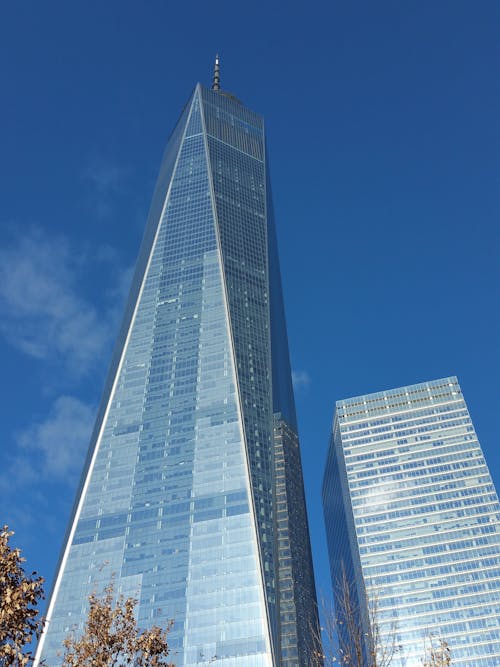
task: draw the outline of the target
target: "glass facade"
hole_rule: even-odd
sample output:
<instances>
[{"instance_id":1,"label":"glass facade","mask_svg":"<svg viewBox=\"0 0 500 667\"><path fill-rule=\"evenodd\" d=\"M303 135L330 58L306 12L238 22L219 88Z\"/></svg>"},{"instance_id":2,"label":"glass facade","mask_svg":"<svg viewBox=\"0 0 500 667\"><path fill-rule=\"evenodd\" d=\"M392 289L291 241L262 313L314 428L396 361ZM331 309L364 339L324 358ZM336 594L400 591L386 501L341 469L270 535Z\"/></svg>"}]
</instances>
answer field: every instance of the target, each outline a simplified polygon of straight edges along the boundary
<instances>
[{"instance_id":1,"label":"glass facade","mask_svg":"<svg viewBox=\"0 0 500 667\"><path fill-rule=\"evenodd\" d=\"M276 517L279 565L279 596L282 667L293 667L297 665L322 667L319 625L316 610L316 602L312 560L308 535L308 528L301 468L299 443L296 430L288 424L281 413L276 413L274 436L276 481L275 485L276 499Z\"/></svg>"},{"instance_id":2,"label":"glass facade","mask_svg":"<svg viewBox=\"0 0 500 667\"><path fill-rule=\"evenodd\" d=\"M396 667L420 667L426 641L444 639L451 649L453 665L492 667L500 664L500 505L457 379L452 377L337 402L323 488L323 498L333 586L337 592L342 565L355 586L361 610L361 623L366 623L369 605L375 603L384 646L389 646L393 638L401 648L390 663Z\"/></svg>"},{"instance_id":3,"label":"glass facade","mask_svg":"<svg viewBox=\"0 0 500 667\"><path fill-rule=\"evenodd\" d=\"M185 667L210 664L243 667L308 665L307 655L281 663L282 644L298 646L302 623L318 623L287 347L274 361L272 340L275 329L285 327L266 163L263 120L228 94L197 86L172 134L163 159L123 323L111 365L49 607L48 623L36 656L54 667L61 662L61 645L68 632L80 633L86 618L88 594L102 589L113 577L119 592L136 598L139 627L175 622L168 637L174 664ZM285 474L297 484L291 502L301 514L301 555L293 563L279 551L276 523L275 412L291 413L296 455ZM287 625L286 641L282 640L280 573L285 566L291 575L307 561L308 583L291 593L300 612ZM274 310L281 316L274 323Z\"/></svg>"}]
</instances>

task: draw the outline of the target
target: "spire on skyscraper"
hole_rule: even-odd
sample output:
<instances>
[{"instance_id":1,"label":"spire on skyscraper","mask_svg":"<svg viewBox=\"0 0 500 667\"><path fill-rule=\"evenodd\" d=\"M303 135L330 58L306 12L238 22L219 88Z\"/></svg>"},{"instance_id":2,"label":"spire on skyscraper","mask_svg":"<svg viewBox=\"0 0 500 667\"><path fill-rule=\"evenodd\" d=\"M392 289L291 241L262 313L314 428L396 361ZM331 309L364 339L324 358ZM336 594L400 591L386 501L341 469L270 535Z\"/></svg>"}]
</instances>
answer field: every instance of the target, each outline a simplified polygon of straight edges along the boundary
<instances>
[{"instance_id":1,"label":"spire on skyscraper","mask_svg":"<svg viewBox=\"0 0 500 667\"><path fill-rule=\"evenodd\" d=\"M221 90L220 89L220 73L219 60L219 56L217 53L215 57L214 72L213 77L212 90L217 91Z\"/></svg>"},{"instance_id":2,"label":"spire on skyscraper","mask_svg":"<svg viewBox=\"0 0 500 667\"><path fill-rule=\"evenodd\" d=\"M138 599L138 619L153 619L162 628L175 619L168 638L178 667L199 665L201 656L214 656L225 665L272 667L310 667L319 649L307 639L318 623L284 313L262 117L242 105L233 95L220 89L219 59L216 55L212 90L197 84L169 140L154 195L127 307L89 448L89 454L50 601L47 624L37 650L35 666L46 663L60 667L59 654L69 627L84 628L88 595L105 588L113 576L122 593ZM275 522L275 503L286 508Z\"/></svg>"}]
</instances>

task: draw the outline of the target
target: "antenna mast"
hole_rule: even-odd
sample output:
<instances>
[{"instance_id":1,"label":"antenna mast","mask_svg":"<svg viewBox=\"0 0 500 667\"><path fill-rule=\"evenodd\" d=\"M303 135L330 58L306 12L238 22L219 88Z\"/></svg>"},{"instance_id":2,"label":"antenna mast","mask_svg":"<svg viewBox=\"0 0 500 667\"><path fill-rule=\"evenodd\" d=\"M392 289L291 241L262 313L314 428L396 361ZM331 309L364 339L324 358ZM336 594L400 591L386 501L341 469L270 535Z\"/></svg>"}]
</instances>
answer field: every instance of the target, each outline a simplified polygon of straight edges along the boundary
<instances>
[{"instance_id":1,"label":"antenna mast","mask_svg":"<svg viewBox=\"0 0 500 667\"><path fill-rule=\"evenodd\" d=\"M219 55L217 54L215 58L214 72L213 77L212 90L217 91L221 90L220 89L220 74L219 59Z\"/></svg>"}]
</instances>

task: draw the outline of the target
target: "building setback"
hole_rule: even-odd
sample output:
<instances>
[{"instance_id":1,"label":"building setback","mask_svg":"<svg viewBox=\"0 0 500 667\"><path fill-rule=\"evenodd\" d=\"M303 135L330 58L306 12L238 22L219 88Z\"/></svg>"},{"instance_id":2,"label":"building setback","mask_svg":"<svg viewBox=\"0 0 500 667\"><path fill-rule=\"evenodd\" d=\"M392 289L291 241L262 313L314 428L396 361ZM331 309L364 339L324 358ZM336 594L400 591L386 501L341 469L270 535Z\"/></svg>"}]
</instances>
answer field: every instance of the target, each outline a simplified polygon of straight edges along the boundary
<instances>
[{"instance_id":1,"label":"building setback","mask_svg":"<svg viewBox=\"0 0 500 667\"><path fill-rule=\"evenodd\" d=\"M169 634L173 662L180 667L211 664L231 667L306 666L311 663L310 627L317 627L317 612L271 197L266 156L263 119L220 88L217 64L212 90L197 84L170 138L163 159L123 321L93 433L87 459L51 597L47 625L36 655L53 667L61 663L61 645L69 630L81 632L87 611L87 595L114 579L118 591L138 599L138 621L141 628L175 622ZM291 528L283 514L295 517Z\"/></svg>"},{"instance_id":2,"label":"building setback","mask_svg":"<svg viewBox=\"0 0 500 667\"><path fill-rule=\"evenodd\" d=\"M400 648L391 662L392 667L421 667L425 642L445 640L451 649L453 665L488 667L500 665L500 505L457 379L451 377L337 402L323 488L323 500L334 592L339 593L339 578L343 569L354 586L362 623L366 623L370 606L376 605L383 647L389 647L393 639Z\"/></svg>"}]
</instances>

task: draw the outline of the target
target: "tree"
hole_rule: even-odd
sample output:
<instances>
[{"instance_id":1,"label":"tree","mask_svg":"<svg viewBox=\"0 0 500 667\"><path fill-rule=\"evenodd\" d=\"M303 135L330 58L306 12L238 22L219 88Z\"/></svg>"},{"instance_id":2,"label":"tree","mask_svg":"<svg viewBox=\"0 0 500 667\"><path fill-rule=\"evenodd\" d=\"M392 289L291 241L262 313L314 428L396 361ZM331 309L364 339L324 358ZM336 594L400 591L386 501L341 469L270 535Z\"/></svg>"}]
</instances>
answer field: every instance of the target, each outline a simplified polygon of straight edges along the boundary
<instances>
[{"instance_id":1,"label":"tree","mask_svg":"<svg viewBox=\"0 0 500 667\"><path fill-rule=\"evenodd\" d=\"M358 602L354 583L348 579L346 569L342 567L336 602L337 615L336 613L339 644L339 655L338 662L347 667L389 667L395 654L401 648L396 644L397 634L397 628L395 622L383 623L380 617L378 599L376 595L369 597L365 590L364 594L366 599L367 618L363 625L362 616L362 610Z\"/></svg>"},{"instance_id":2,"label":"tree","mask_svg":"<svg viewBox=\"0 0 500 667\"><path fill-rule=\"evenodd\" d=\"M367 617L363 623L361 606L358 602L358 597L355 583L349 579L343 565L336 592L335 605L322 603L322 623L320 637L313 629L312 633L321 648L313 667L329 667L333 665L341 665L345 667L389 667L398 653L404 663L403 647L398 643L398 627L396 621L383 621L380 614L378 596L370 596L364 591L366 601L363 608L367 611ZM452 651L445 640L429 635L424 642L424 657L421 661L422 667L450 667L452 663Z\"/></svg>"},{"instance_id":3,"label":"tree","mask_svg":"<svg viewBox=\"0 0 500 667\"><path fill-rule=\"evenodd\" d=\"M425 643L425 659L422 661L423 667L449 667L452 663L451 650L447 642L442 639L436 641L432 635L431 635Z\"/></svg>"},{"instance_id":4,"label":"tree","mask_svg":"<svg viewBox=\"0 0 500 667\"><path fill-rule=\"evenodd\" d=\"M92 593L89 597L89 609L83 636L77 639L71 635L64 640L65 653L62 667L116 667L124 665L135 667L174 667L173 663L165 661L169 653L167 637L171 622L165 631L156 626L142 632L138 630L134 612L137 603L136 599L120 595L114 604L114 586L112 582L104 590L102 598Z\"/></svg>"},{"instance_id":5,"label":"tree","mask_svg":"<svg viewBox=\"0 0 500 667\"><path fill-rule=\"evenodd\" d=\"M32 572L30 577L26 575L22 566L25 561L19 548L12 548L9 544L9 540L14 533L5 526L0 530L0 666L5 667L25 667L33 663L34 658L31 651L26 650L26 646L39 637L43 628L44 620L38 617L39 613L37 605L40 600L44 599L43 578L37 576L37 572Z\"/></svg>"},{"instance_id":6,"label":"tree","mask_svg":"<svg viewBox=\"0 0 500 667\"><path fill-rule=\"evenodd\" d=\"M362 611L357 596L354 582L350 581L344 567L342 566L336 593L335 606L323 604L323 616L322 636L316 640L323 649L317 660L315 667L335 665L341 665L345 667L389 667L395 654L402 649L397 643L397 625L392 621L388 625L380 619L378 600L377 595L367 599L366 607L368 615L363 624Z\"/></svg>"}]
</instances>

